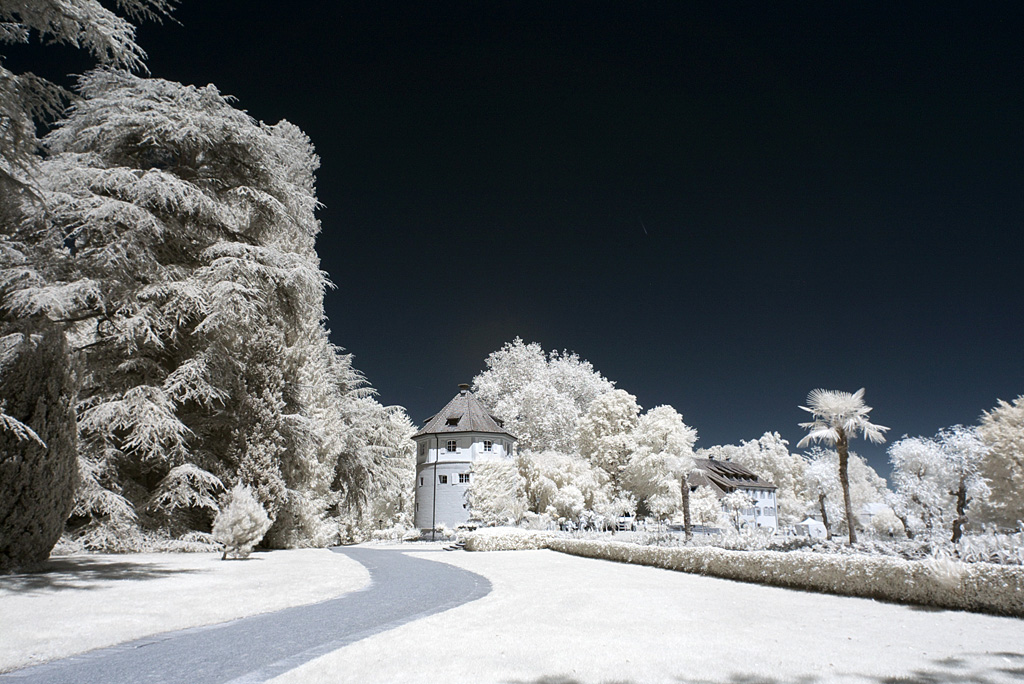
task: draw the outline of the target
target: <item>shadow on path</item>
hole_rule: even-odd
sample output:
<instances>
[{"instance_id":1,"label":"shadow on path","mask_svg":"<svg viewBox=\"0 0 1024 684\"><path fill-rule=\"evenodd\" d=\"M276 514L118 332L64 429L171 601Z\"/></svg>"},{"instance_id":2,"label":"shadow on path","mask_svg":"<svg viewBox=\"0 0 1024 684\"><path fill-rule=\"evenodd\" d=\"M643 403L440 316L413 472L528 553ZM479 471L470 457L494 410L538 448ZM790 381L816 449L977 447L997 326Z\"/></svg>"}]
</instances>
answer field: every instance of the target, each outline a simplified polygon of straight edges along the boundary
<instances>
[{"instance_id":1,"label":"shadow on path","mask_svg":"<svg viewBox=\"0 0 1024 684\"><path fill-rule=\"evenodd\" d=\"M82 556L54 557L48 560L35 571L0 576L0 591L74 590L91 590L102 586L100 582L114 580L134 580L155 579L185 573L198 572L193 569L171 569L154 564L133 562L101 557Z\"/></svg>"},{"instance_id":2,"label":"shadow on path","mask_svg":"<svg viewBox=\"0 0 1024 684\"><path fill-rule=\"evenodd\" d=\"M404 551L354 547L333 548L367 567L372 581L368 587L335 599L214 625L166 633L0 675L2 684L107 684L149 682L164 684L246 684L266 681L308 661L366 637L485 596L492 589L488 579L450 565L408 556Z\"/></svg>"},{"instance_id":3,"label":"shadow on path","mask_svg":"<svg viewBox=\"0 0 1024 684\"><path fill-rule=\"evenodd\" d=\"M734 673L723 678L709 679L696 679L680 676L674 680L679 684L823 684L827 682L840 682L856 684L1013 684L1024 681L1024 654L1008 652L968 653L957 657L932 660L932 666L896 676L877 676L854 673L833 672L823 675L808 674L791 677L778 677L756 674ZM525 680L519 679L505 680L503 684L584 684L582 680L563 675L547 675L535 679ZM618 680L608 679L605 684L640 684L631 680Z\"/></svg>"}]
</instances>

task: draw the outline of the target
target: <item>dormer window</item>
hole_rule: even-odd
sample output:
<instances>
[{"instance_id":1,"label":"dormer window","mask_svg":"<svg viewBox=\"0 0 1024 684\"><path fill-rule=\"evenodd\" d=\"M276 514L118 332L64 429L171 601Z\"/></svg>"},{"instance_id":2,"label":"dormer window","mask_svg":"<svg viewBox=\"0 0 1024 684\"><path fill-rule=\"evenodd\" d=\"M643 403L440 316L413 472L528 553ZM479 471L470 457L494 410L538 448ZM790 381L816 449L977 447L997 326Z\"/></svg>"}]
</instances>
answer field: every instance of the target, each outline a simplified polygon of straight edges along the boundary
<instances>
[{"instance_id":1,"label":"dormer window","mask_svg":"<svg viewBox=\"0 0 1024 684\"><path fill-rule=\"evenodd\" d=\"M457 426L461 420L461 416L451 416L447 418L446 423L447 426Z\"/></svg>"}]
</instances>

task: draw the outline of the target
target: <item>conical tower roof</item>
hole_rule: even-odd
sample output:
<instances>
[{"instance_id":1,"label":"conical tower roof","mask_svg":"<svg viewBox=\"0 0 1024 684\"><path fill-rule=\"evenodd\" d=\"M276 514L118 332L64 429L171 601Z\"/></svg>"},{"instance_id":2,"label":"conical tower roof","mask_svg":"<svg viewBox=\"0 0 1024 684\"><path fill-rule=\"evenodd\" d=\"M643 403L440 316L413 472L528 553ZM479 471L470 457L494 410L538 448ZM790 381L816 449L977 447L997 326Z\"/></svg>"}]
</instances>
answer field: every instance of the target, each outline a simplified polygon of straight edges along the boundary
<instances>
[{"instance_id":1,"label":"conical tower roof","mask_svg":"<svg viewBox=\"0 0 1024 684\"><path fill-rule=\"evenodd\" d=\"M484 406L469 390L469 384L460 384L458 394L437 414L427 419L426 424L414 437L432 434L475 432L500 434L514 440L517 438L504 428L501 420L491 415Z\"/></svg>"}]
</instances>

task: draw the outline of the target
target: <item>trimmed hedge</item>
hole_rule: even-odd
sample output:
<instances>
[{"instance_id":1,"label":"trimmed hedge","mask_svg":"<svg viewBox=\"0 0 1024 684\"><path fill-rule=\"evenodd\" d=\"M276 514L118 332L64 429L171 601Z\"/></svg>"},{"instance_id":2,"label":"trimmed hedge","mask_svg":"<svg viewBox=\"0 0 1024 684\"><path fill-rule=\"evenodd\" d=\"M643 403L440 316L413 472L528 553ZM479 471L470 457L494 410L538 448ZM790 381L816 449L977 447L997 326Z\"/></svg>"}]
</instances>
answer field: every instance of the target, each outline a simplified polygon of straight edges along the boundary
<instances>
[{"instance_id":1,"label":"trimmed hedge","mask_svg":"<svg viewBox=\"0 0 1024 684\"><path fill-rule=\"evenodd\" d=\"M484 528L464 535L465 549L469 551L498 551L521 550L534 550L548 548L548 542L553 536L545 532L525 530L514 528Z\"/></svg>"},{"instance_id":2,"label":"trimmed hedge","mask_svg":"<svg viewBox=\"0 0 1024 684\"><path fill-rule=\"evenodd\" d=\"M466 549L472 551L520 550L546 548L573 555L636 564L774 586L903 603L1024 617L1024 567L981 563L962 563L947 559L912 561L890 556L824 554L812 552L736 551L707 546L681 548L646 546L620 542L570 539L547 533L504 528L475 531L465 537Z\"/></svg>"},{"instance_id":3,"label":"trimmed hedge","mask_svg":"<svg viewBox=\"0 0 1024 684\"><path fill-rule=\"evenodd\" d=\"M651 566L736 580L783 587L906 603L1024 617L1024 568L986 563L965 564L948 560L910 561L888 556L838 555L807 552L733 551L710 547L675 548L647 547L624 543L550 538L547 545L550 549L575 555Z\"/></svg>"}]
</instances>

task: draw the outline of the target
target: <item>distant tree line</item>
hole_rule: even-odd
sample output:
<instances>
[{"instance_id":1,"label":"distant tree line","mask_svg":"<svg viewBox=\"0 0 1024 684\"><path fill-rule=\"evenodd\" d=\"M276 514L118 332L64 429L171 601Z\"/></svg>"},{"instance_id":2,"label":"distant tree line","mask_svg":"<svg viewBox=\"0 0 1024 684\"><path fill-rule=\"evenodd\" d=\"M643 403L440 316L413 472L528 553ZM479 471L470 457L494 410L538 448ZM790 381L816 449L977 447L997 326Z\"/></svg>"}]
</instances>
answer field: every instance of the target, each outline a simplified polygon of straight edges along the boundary
<instances>
[{"instance_id":1,"label":"distant tree line","mask_svg":"<svg viewBox=\"0 0 1024 684\"><path fill-rule=\"evenodd\" d=\"M518 338L488 356L485 370L474 379L474 392L519 440L515 463L477 463L470 503L473 514L487 523L589 524L596 520L611 524L618 516L638 514L661 520L680 516L687 531L692 524L739 527L739 511L754 504L739 497L719 499L706 484L693 488L689 476L698 457L737 462L776 486L778 522L786 527L813 515L824 522L829 536L842 533L855 543L859 529L877 536L922 537L958 542L969 522L977 529L986 524L1015 530L1024 515L1024 396L985 413L977 427L953 426L932 439L902 438L888 449L893 469L893 488L861 457L849 448L850 439L859 435L880 443L888 428L871 423L863 389L853 393L828 390L811 391L806 409L813 419L800 425L809 431L799 447L822 443L799 454L775 431L753 440L696 449L697 433L672 406L660 406L643 413L634 396L622 390L574 353L545 351ZM867 521L857 518L865 504L876 504Z\"/></svg>"}]
</instances>

